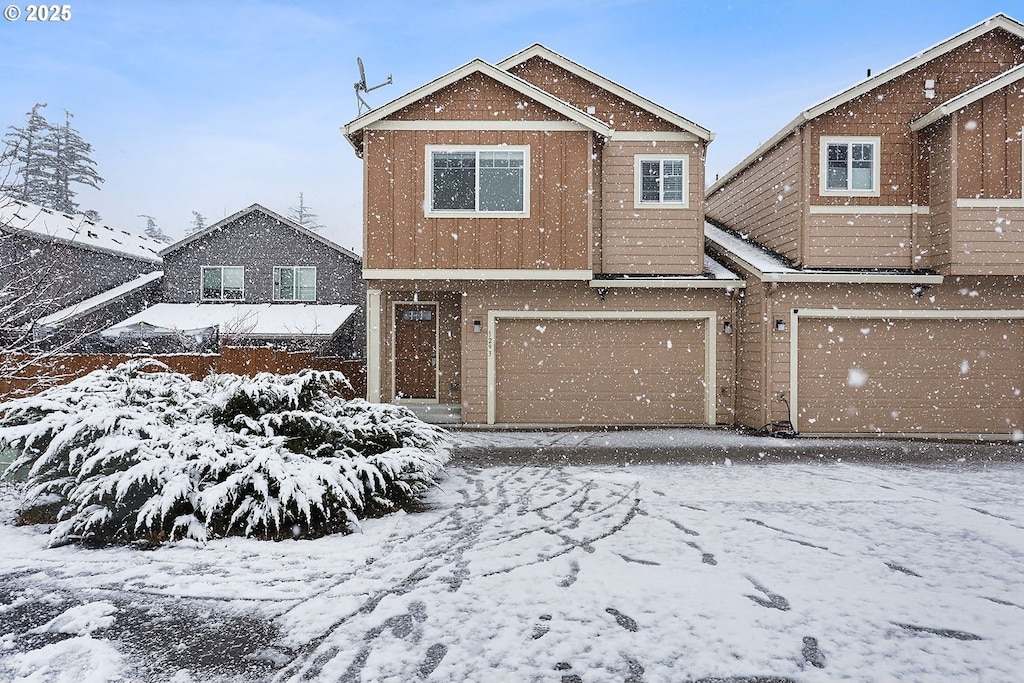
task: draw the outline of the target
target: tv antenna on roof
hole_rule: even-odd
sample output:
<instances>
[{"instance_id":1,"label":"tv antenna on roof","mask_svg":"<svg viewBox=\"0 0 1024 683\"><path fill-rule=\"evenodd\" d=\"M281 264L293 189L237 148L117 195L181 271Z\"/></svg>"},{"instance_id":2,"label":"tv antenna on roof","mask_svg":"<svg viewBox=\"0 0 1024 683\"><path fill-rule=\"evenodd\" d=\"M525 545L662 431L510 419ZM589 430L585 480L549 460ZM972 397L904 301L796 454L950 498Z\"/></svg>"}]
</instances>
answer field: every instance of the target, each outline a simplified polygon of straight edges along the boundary
<instances>
[{"instance_id":1,"label":"tv antenna on roof","mask_svg":"<svg viewBox=\"0 0 1024 683\"><path fill-rule=\"evenodd\" d=\"M357 105L358 111L357 116L362 114L364 107L368 111L373 108L365 101L360 93L367 93L384 86L392 84L392 76L389 74L386 81L378 85L371 87L367 87L367 84L364 67L361 58L357 57L357 63L359 71L360 80L354 84L354 87L357 99Z\"/></svg>"}]
</instances>

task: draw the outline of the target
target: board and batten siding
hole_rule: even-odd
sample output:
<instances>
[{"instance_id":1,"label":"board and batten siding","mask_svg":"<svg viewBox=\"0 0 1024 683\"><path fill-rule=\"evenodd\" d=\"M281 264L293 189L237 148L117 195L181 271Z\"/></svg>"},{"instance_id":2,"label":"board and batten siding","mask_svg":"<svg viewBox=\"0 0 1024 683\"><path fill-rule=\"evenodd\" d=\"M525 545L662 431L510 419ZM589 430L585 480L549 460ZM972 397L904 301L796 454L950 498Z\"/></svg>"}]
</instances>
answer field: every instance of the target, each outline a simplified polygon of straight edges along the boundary
<instances>
[{"instance_id":1,"label":"board and batten siding","mask_svg":"<svg viewBox=\"0 0 1024 683\"><path fill-rule=\"evenodd\" d=\"M759 161L749 166L730 182L708 197L706 205L707 217L717 224L741 233L746 237L793 261L799 260L799 231L801 224L800 189L801 177L801 149L799 132L794 132L763 155Z\"/></svg>"},{"instance_id":2,"label":"board and batten siding","mask_svg":"<svg viewBox=\"0 0 1024 683\"><path fill-rule=\"evenodd\" d=\"M969 105L955 114L959 124L957 132L958 198L985 199L1022 198L1022 148L1021 131L1024 126L1024 83L1017 81Z\"/></svg>"},{"instance_id":3,"label":"board and batten siding","mask_svg":"<svg viewBox=\"0 0 1024 683\"><path fill-rule=\"evenodd\" d=\"M613 274L699 274L703 268L703 229L704 143L675 141L617 141L613 139L605 147L602 154L603 165L601 253L601 272ZM687 208L637 208L635 187L637 155L687 155Z\"/></svg>"},{"instance_id":4,"label":"board and batten siding","mask_svg":"<svg viewBox=\"0 0 1024 683\"><path fill-rule=\"evenodd\" d=\"M366 206L364 210L364 266L369 269L540 269L569 270L590 268L590 214L591 140L588 131L436 131L368 130L365 139ZM426 218L426 145L529 145L530 205L529 218L490 218L486 217Z\"/></svg>"}]
</instances>

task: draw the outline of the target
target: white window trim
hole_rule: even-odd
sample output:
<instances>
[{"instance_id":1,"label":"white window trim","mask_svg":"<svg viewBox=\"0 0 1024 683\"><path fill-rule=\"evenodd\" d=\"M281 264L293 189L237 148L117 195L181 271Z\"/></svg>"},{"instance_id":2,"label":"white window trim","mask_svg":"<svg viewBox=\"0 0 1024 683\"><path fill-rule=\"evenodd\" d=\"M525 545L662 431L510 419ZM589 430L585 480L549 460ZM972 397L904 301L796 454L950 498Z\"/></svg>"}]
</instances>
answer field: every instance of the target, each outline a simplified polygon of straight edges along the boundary
<instances>
[{"instance_id":1,"label":"white window trim","mask_svg":"<svg viewBox=\"0 0 1024 683\"><path fill-rule=\"evenodd\" d=\"M819 196L828 196L857 197L880 197L881 144L881 136L820 136L819 141ZM827 188L827 150L829 144L848 144L851 143L868 143L874 145L874 162L872 170L872 182L873 188L869 190L831 190Z\"/></svg>"},{"instance_id":2,"label":"white window trim","mask_svg":"<svg viewBox=\"0 0 1024 683\"><path fill-rule=\"evenodd\" d=\"M315 266L299 265L293 265L283 266L273 266L271 285L272 301L293 302L316 302L318 291L317 270ZM314 278L313 299L305 299L295 298L289 299L279 298L276 285L277 273L280 270L288 269L293 271L296 292L296 296L298 292L297 279L297 269L304 268L313 270Z\"/></svg>"},{"instance_id":3,"label":"white window trim","mask_svg":"<svg viewBox=\"0 0 1024 683\"><path fill-rule=\"evenodd\" d=\"M426 145L424 169L425 181L424 216L428 218L530 218L530 188L531 184L530 161L530 145ZM436 211L432 209L433 203L432 197L433 185L432 174L433 170L432 153L445 151L522 151L524 155L524 164L523 211L493 211L461 210L457 211L447 210Z\"/></svg>"},{"instance_id":4,"label":"white window trim","mask_svg":"<svg viewBox=\"0 0 1024 683\"><path fill-rule=\"evenodd\" d=\"M634 159L634 209L689 209L689 183L690 179L689 154L635 154ZM649 201L645 202L641 201L642 195L642 184L641 161L658 161L671 160L682 160L683 172L682 201L678 202Z\"/></svg>"},{"instance_id":5,"label":"white window trim","mask_svg":"<svg viewBox=\"0 0 1024 683\"><path fill-rule=\"evenodd\" d=\"M200 300L207 302L220 302L224 301L231 302L245 301L245 269L243 266L225 265L202 265L200 268ZM242 288L241 297L237 299L228 299L223 296L224 289L223 284L223 268L238 268L242 270ZM204 291L205 288L203 274L204 270L213 268L221 269L221 297L204 297Z\"/></svg>"}]
</instances>

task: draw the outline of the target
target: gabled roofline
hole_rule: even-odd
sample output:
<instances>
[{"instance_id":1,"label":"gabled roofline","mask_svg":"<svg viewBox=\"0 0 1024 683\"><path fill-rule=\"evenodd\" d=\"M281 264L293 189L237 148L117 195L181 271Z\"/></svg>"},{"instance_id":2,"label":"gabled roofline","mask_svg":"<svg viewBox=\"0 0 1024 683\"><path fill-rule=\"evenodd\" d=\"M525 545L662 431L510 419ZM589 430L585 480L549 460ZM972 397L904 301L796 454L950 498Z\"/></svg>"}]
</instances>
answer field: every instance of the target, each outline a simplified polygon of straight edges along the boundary
<instances>
[{"instance_id":1,"label":"gabled roofline","mask_svg":"<svg viewBox=\"0 0 1024 683\"><path fill-rule=\"evenodd\" d=\"M714 134L709 130L661 106L593 71L571 60L539 43L535 44L497 63L498 68L507 70L524 63L533 57L540 57L593 84L604 89L629 102L645 109L708 142L714 140Z\"/></svg>"},{"instance_id":2,"label":"gabled roofline","mask_svg":"<svg viewBox=\"0 0 1024 683\"><path fill-rule=\"evenodd\" d=\"M911 130L916 132L957 111L1011 84L1024 78L1024 63L1008 70L996 77L946 101L924 116L914 121L910 125Z\"/></svg>"},{"instance_id":3,"label":"gabled roofline","mask_svg":"<svg viewBox=\"0 0 1024 683\"><path fill-rule=\"evenodd\" d=\"M259 211L295 230L300 233L341 253L361 263L361 258L356 254L336 243L303 226L297 222L281 215L257 203L255 203L221 220L168 246L159 253L161 257L169 253L176 251L193 242L213 232L222 228L227 224L251 213Z\"/></svg>"},{"instance_id":4,"label":"gabled roofline","mask_svg":"<svg viewBox=\"0 0 1024 683\"><path fill-rule=\"evenodd\" d=\"M591 130L605 137L611 137L612 129L603 122L524 80L479 59L474 59L466 64L367 113L342 127L342 132L353 146L357 154L361 154L361 146L355 138L355 134L409 105L474 73L481 73L540 103Z\"/></svg>"},{"instance_id":5,"label":"gabled roofline","mask_svg":"<svg viewBox=\"0 0 1024 683\"><path fill-rule=\"evenodd\" d=\"M999 28L1024 39L1024 25L1001 12L872 76L867 78L803 111L786 126L759 147L707 189L706 196L711 195L730 181L754 161L808 121L832 110L886 83L995 29Z\"/></svg>"}]
</instances>

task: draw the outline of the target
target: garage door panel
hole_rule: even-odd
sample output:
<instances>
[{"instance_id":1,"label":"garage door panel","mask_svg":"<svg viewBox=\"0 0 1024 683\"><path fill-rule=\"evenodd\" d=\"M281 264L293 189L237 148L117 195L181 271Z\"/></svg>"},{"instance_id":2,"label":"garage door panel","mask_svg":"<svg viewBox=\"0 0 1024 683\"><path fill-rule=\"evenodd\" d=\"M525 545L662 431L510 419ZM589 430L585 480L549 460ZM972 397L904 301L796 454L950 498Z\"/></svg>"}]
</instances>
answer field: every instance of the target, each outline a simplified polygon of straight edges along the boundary
<instances>
[{"instance_id":1,"label":"garage door panel","mask_svg":"<svg viewBox=\"0 0 1024 683\"><path fill-rule=\"evenodd\" d=\"M1024 402L1020 399L1024 378L1020 320L895 319L875 320L826 320L809 318L800 320L798 341L798 421L801 432L899 432L948 433L953 432L1004 433L1020 428L1024 420Z\"/></svg>"},{"instance_id":2,"label":"garage door panel","mask_svg":"<svg viewBox=\"0 0 1024 683\"><path fill-rule=\"evenodd\" d=\"M607 424L629 422L640 424L693 424L706 422L705 339L706 324L703 320L521 319L497 319L495 337L495 416L496 422L566 424Z\"/></svg>"}]
</instances>

